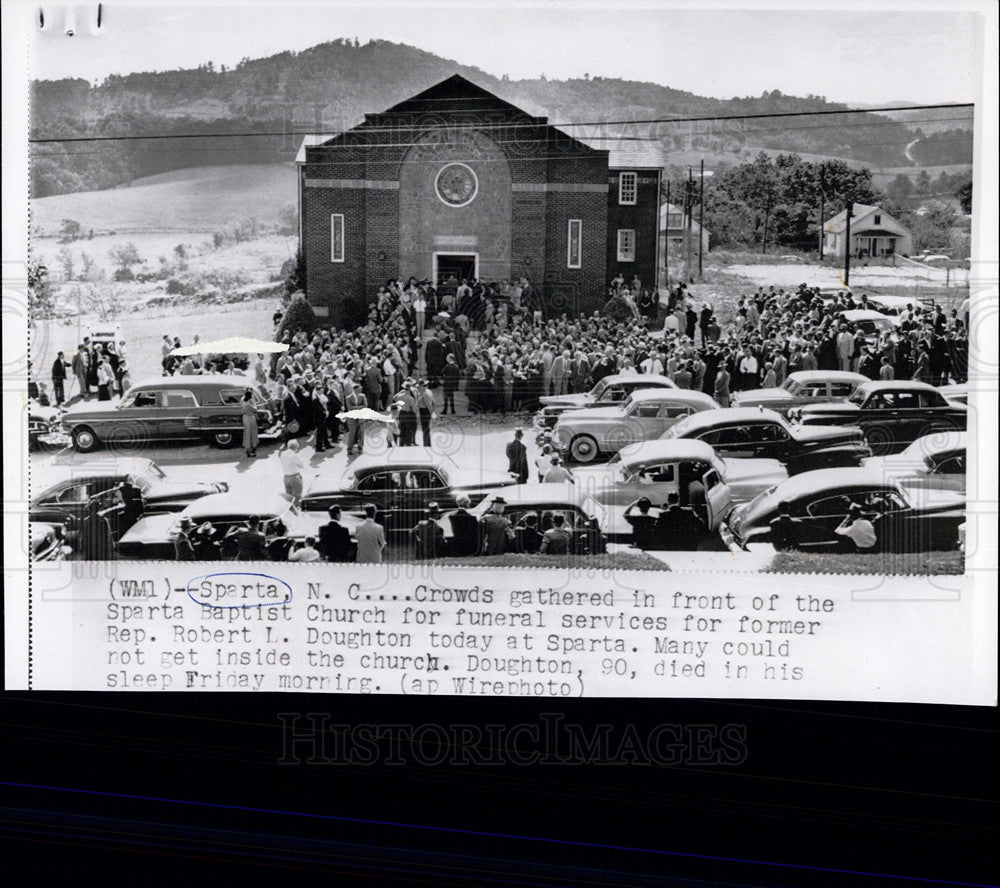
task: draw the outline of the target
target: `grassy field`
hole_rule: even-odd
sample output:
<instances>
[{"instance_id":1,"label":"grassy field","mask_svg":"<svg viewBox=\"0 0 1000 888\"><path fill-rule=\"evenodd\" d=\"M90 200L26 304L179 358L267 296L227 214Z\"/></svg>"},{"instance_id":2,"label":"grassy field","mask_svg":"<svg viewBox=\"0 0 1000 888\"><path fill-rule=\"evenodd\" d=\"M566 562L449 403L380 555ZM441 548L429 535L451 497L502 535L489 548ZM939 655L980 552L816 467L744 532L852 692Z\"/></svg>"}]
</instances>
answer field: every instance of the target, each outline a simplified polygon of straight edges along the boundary
<instances>
[{"instance_id":1,"label":"grassy field","mask_svg":"<svg viewBox=\"0 0 1000 888\"><path fill-rule=\"evenodd\" d=\"M296 205L296 171L293 164L237 165L184 169L136 180L131 186L94 192L82 192L41 198L31 201L31 225L50 235L58 232L64 219L80 221L85 231L92 229L96 232L131 232L142 231L175 232L182 235L192 232L210 232L236 219L254 217L264 224L275 224L283 212Z\"/></svg>"},{"instance_id":2,"label":"grassy field","mask_svg":"<svg viewBox=\"0 0 1000 888\"><path fill-rule=\"evenodd\" d=\"M905 554L884 553L876 554L865 554L781 552L777 554L766 572L774 573L821 574L908 575L961 575L964 571L964 554L957 551Z\"/></svg>"}]
</instances>

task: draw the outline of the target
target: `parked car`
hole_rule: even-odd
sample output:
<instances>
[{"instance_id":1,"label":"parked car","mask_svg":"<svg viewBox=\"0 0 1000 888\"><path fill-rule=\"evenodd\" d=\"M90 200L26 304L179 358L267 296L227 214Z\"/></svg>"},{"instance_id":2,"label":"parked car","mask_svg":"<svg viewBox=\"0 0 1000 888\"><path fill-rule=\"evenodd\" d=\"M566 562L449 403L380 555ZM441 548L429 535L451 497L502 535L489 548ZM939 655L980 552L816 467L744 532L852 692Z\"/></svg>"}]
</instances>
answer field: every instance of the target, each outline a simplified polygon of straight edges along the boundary
<instances>
[{"instance_id":1,"label":"parked car","mask_svg":"<svg viewBox=\"0 0 1000 888\"><path fill-rule=\"evenodd\" d=\"M644 496L656 506L666 505L671 494L676 493L682 506L690 506L689 485L697 480L704 487L708 515L700 515L712 531L724 519L734 504L745 502L786 479L789 474L779 462L769 459L723 460L709 445L697 440L660 440L643 443L616 454L605 466L576 470L575 485L607 509L609 518L608 534L631 535L631 528L622 518L623 509Z\"/></svg>"},{"instance_id":2,"label":"parked car","mask_svg":"<svg viewBox=\"0 0 1000 888\"><path fill-rule=\"evenodd\" d=\"M542 533L552 527L552 518L557 513L564 515L566 528L572 532L570 552L580 554L590 551L604 552L606 540L603 532L608 523L607 513L604 507L573 483L531 483L500 488L494 491L469 512L480 522L496 498L505 500L504 514L515 527L531 512L538 516L538 528ZM449 518L446 514L439 522L444 530L446 545L450 545L453 534ZM593 540L593 529L587 526L595 519L597 523L598 539ZM512 542L508 549L515 549Z\"/></svg>"},{"instance_id":3,"label":"parked car","mask_svg":"<svg viewBox=\"0 0 1000 888\"><path fill-rule=\"evenodd\" d=\"M946 431L967 430L967 406L947 400L937 389L928 384L915 381L870 381L863 384L846 401L798 407L790 413L790 418L803 426L859 424L874 455L885 455L900 452L919 437Z\"/></svg>"},{"instance_id":4,"label":"parked car","mask_svg":"<svg viewBox=\"0 0 1000 888\"><path fill-rule=\"evenodd\" d=\"M854 309L841 312L840 318L858 333L864 336L865 340L870 343L876 342L882 335L894 333L900 323L898 317L894 315L885 315L871 309Z\"/></svg>"},{"instance_id":5,"label":"parked car","mask_svg":"<svg viewBox=\"0 0 1000 888\"><path fill-rule=\"evenodd\" d=\"M133 385L119 402L78 402L63 415L61 425L63 431L70 435L75 449L81 452L91 452L103 443L131 444L143 441L204 440L219 447L230 447L239 442L242 432L241 401L247 389L251 389L257 412L261 438L276 437L281 433L278 405L265 388L247 377L228 375L192 375L159 378Z\"/></svg>"},{"instance_id":6,"label":"parked car","mask_svg":"<svg viewBox=\"0 0 1000 888\"><path fill-rule=\"evenodd\" d=\"M298 542L309 536L316 536L320 525L326 522L326 517L302 512L284 492L262 492L252 488L213 494L194 501L179 513L161 513L144 516L121 537L117 544L118 557L128 559L173 559L175 555L174 543L182 519L189 518L195 527L210 521L219 539L234 526L243 525L255 516L271 528L280 520L286 526L288 539Z\"/></svg>"},{"instance_id":7,"label":"parked car","mask_svg":"<svg viewBox=\"0 0 1000 888\"><path fill-rule=\"evenodd\" d=\"M778 516L780 504L785 503L795 523L796 548L824 551L854 551L854 543L835 533L854 504L858 504L875 527L877 551L930 551L955 549L959 540L959 526L965 522L965 497L960 494L937 492L933 502L928 502L924 491L903 488L897 481L887 478L878 470L866 468L837 468L804 473L787 480L749 502L734 509L727 524L738 545L770 541L770 523Z\"/></svg>"},{"instance_id":8,"label":"parked car","mask_svg":"<svg viewBox=\"0 0 1000 888\"><path fill-rule=\"evenodd\" d=\"M136 487L141 495L143 513L175 512L183 510L194 499L228 490L228 483L220 481L169 480L162 469L152 460L144 458L119 458L112 461L90 464L47 466L44 470L47 486L32 499L29 506L30 520L63 525L69 516L83 518L91 499L127 482Z\"/></svg>"},{"instance_id":9,"label":"parked car","mask_svg":"<svg viewBox=\"0 0 1000 888\"><path fill-rule=\"evenodd\" d=\"M866 467L880 472L886 477L897 481L903 486L909 488L922 488L966 492L967 432L952 432L932 435L919 438L901 452L895 455L869 458L863 462Z\"/></svg>"},{"instance_id":10,"label":"parked car","mask_svg":"<svg viewBox=\"0 0 1000 888\"><path fill-rule=\"evenodd\" d=\"M332 475L322 471L309 483L303 498L303 510L326 512L330 506L339 505L345 513L363 514L365 505L372 503L378 508L378 521L389 530L408 530L421 521L430 502L437 502L443 511L455 508L457 496L465 493L475 505L491 491L509 485L517 478L506 470L475 467L462 469L449 458L422 447L400 447L391 449L382 455L363 455L350 464L345 475Z\"/></svg>"},{"instance_id":11,"label":"parked car","mask_svg":"<svg viewBox=\"0 0 1000 888\"><path fill-rule=\"evenodd\" d=\"M560 416L553 431L553 442L568 460L579 463L591 463L603 455L610 455L626 447L657 438L679 420L694 413L719 409L717 402L708 395L695 390L654 388L636 390L618 406L591 408L570 411Z\"/></svg>"},{"instance_id":12,"label":"parked car","mask_svg":"<svg viewBox=\"0 0 1000 888\"><path fill-rule=\"evenodd\" d=\"M58 437L61 433L60 421L64 411L58 407L44 406L31 397L28 401L28 420L27 418L29 452L33 452L39 449L40 445L50 444L55 445L61 443Z\"/></svg>"},{"instance_id":13,"label":"parked car","mask_svg":"<svg viewBox=\"0 0 1000 888\"><path fill-rule=\"evenodd\" d=\"M955 383L937 387L938 391L950 402L967 405L970 390L970 386L968 382L965 383Z\"/></svg>"},{"instance_id":14,"label":"parked car","mask_svg":"<svg viewBox=\"0 0 1000 888\"><path fill-rule=\"evenodd\" d=\"M31 521L28 530L30 545L30 560L35 562L42 561L57 561L64 560L71 550L65 543L58 528L49 524Z\"/></svg>"},{"instance_id":15,"label":"parked car","mask_svg":"<svg viewBox=\"0 0 1000 888\"><path fill-rule=\"evenodd\" d=\"M887 295L868 295L867 300L868 308L887 316L900 316L904 311L927 308L926 301L910 297Z\"/></svg>"},{"instance_id":16,"label":"parked car","mask_svg":"<svg viewBox=\"0 0 1000 888\"><path fill-rule=\"evenodd\" d=\"M590 392L540 397L542 407L535 419L535 427L539 429L553 427L559 415L569 410L613 405L622 402L633 392L639 389L661 388L676 389L676 384L666 376L658 375L631 373L608 376L597 382Z\"/></svg>"},{"instance_id":17,"label":"parked car","mask_svg":"<svg viewBox=\"0 0 1000 888\"><path fill-rule=\"evenodd\" d=\"M853 425L833 427L799 425L791 423L778 412L763 408L737 407L695 414L676 424L663 434L662 439L696 439L711 445L718 455L729 460L759 458L775 460L786 467L790 475L819 468L860 465L862 459L871 456L871 450L865 442L861 428Z\"/></svg>"},{"instance_id":18,"label":"parked car","mask_svg":"<svg viewBox=\"0 0 1000 888\"><path fill-rule=\"evenodd\" d=\"M868 377L858 373L837 370L817 371L800 371L790 374L780 387L734 392L731 401L734 407L765 407L784 413L797 406L834 401L845 400L863 383L868 381Z\"/></svg>"}]
</instances>

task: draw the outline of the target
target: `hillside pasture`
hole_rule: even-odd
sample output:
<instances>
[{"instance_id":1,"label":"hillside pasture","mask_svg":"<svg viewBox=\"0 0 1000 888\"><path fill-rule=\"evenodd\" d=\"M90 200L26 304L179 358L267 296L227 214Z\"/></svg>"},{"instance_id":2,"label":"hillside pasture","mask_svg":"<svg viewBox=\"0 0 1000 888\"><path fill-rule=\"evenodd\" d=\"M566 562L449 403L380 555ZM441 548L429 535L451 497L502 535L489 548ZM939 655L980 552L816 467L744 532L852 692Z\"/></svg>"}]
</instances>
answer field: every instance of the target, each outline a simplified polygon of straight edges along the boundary
<instances>
[{"instance_id":1,"label":"hillside pasture","mask_svg":"<svg viewBox=\"0 0 1000 888\"><path fill-rule=\"evenodd\" d=\"M64 218L78 221L84 231L128 233L145 232L209 233L239 219L254 218L263 225L272 227L280 222L283 213L297 204L295 164L238 165L189 168L135 180L130 186L105 190L50 196L31 201L31 225L45 235L58 235Z\"/></svg>"}]
</instances>

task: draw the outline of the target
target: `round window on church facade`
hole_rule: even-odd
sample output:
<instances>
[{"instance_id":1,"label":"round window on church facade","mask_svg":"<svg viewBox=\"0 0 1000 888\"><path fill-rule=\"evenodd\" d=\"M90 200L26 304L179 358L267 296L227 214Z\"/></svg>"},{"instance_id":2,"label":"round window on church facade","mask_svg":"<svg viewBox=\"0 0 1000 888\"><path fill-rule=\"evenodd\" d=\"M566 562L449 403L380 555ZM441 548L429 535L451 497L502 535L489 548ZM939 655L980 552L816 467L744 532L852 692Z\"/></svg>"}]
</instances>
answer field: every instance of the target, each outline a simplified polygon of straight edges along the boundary
<instances>
[{"instance_id":1,"label":"round window on church facade","mask_svg":"<svg viewBox=\"0 0 1000 888\"><path fill-rule=\"evenodd\" d=\"M450 206L459 207L469 204L476 196L478 189L478 180L474 171L464 163L453 162L446 165L438 172L435 182L436 193L440 200Z\"/></svg>"}]
</instances>

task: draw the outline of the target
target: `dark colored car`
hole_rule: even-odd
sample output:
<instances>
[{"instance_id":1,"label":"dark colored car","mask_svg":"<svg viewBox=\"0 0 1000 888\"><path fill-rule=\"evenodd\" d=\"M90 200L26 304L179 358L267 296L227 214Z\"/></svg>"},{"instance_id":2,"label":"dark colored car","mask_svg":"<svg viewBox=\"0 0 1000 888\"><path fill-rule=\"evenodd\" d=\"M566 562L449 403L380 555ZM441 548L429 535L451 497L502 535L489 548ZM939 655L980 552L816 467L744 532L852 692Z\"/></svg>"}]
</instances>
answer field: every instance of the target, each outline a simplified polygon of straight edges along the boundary
<instances>
[{"instance_id":1,"label":"dark colored car","mask_svg":"<svg viewBox=\"0 0 1000 888\"><path fill-rule=\"evenodd\" d=\"M918 438L940 432L965 431L967 427L967 405L949 401L932 385L916 381L871 381L860 386L852 396L843 402L804 406L790 413L790 418L804 426L839 425L859 425L875 456L898 453Z\"/></svg>"},{"instance_id":2,"label":"dark colored car","mask_svg":"<svg viewBox=\"0 0 1000 888\"><path fill-rule=\"evenodd\" d=\"M724 459L764 458L777 460L787 468L789 475L822 468L860 465L861 460L872 455L859 426L850 426L834 428L794 425L777 412L761 408L727 408L694 414L682 420L662 435L661 439L692 439L705 441Z\"/></svg>"},{"instance_id":3,"label":"dark colored car","mask_svg":"<svg viewBox=\"0 0 1000 888\"><path fill-rule=\"evenodd\" d=\"M103 443L132 444L145 441L204 440L219 447L232 447L239 441L242 433L241 401L248 388L252 390L261 438L280 435L279 406L263 386L246 377L235 375L190 375L160 378L131 386L120 402L79 402L63 415L61 425L79 452L90 452Z\"/></svg>"},{"instance_id":4,"label":"dark colored car","mask_svg":"<svg viewBox=\"0 0 1000 888\"><path fill-rule=\"evenodd\" d=\"M54 435L58 436L60 429L60 420L64 411L56 407L44 406L31 397L28 401L28 420L27 418L29 451L33 452L39 449L40 444L47 443L46 438Z\"/></svg>"},{"instance_id":5,"label":"dark colored car","mask_svg":"<svg viewBox=\"0 0 1000 888\"><path fill-rule=\"evenodd\" d=\"M95 464L51 466L44 469L49 485L30 501L29 520L61 525L70 517L81 518L85 515L90 501L96 496L107 493L126 482L135 487L141 497L141 511L146 514L181 511L194 500L207 495L227 491L228 485L224 482L196 481L176 481L168 479L156 463L146 458L119 458L112 462Z\"/></svg>"},{"instance_id":6,"label":"dark colored car","mask_svg":"<svg viewBox=\"0 0 1000 888\"><path fill-rule=\"evenodd\" d=\"M64 560L70 549L65 543L58 528L49 524L29 522L30 556L30 561L57 561Z\"/></svg>"},{"instance_id":7,"label":"dark colored car","mask_svg":"<svg viewBox=\"0 0 1000 888\"><path fill-rule=\"evenodd\" d=\"M514 479L506 469L478 468L461 468L448 458L423 447L396 447L381 455L361 456L351 463L345 476L320 474L310 482L303 498L303 510L326 512L332 505L338 505L346 513L361 516L367 504L374 504L378 511L377 520L389 530L409 530L424 518L428 505L437 502L443 511L456 508L457 497L463 493L469 497L472 505L479 503L490 491L510 485Z\"/></svg>"},{"instance_id":8,"label":"dark colored car","mask_svg":"<svg viewBox=\"0 0 1000 888\"><path fill-rule=\"evenodd\" d=\"M835 533L855 504L860 505L864 516L872 521L877 539L875 551L918 552L955 549L959 541L959 526L965 522L965 496L960 493L906 489L879 471L867 468L838 468L805 473L785 481L751 501L734 509L729 518L729 526L738 544L771 541L771 522L778 517L781 503L786 503L792 520L795 548L823 551L853 551L855 547L849 539Z\"/></svg>"}]
</instances>

